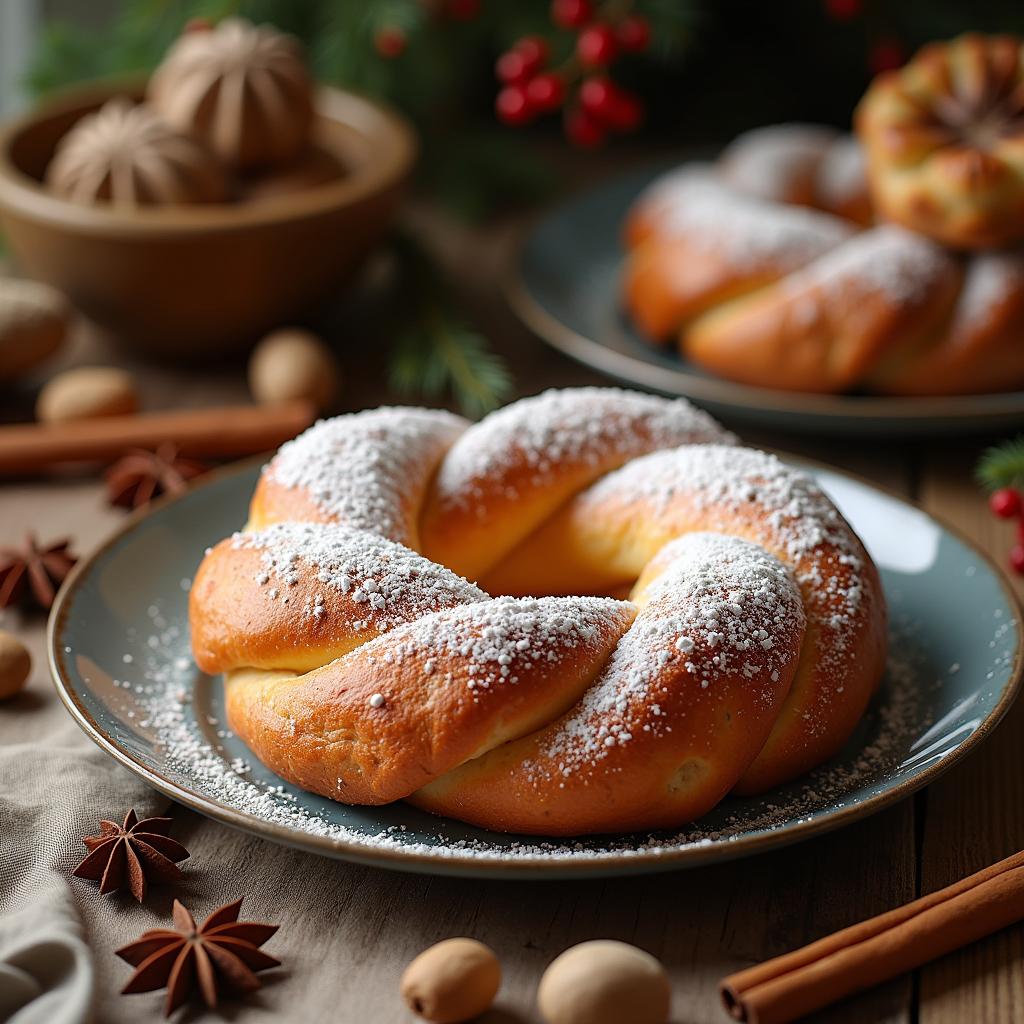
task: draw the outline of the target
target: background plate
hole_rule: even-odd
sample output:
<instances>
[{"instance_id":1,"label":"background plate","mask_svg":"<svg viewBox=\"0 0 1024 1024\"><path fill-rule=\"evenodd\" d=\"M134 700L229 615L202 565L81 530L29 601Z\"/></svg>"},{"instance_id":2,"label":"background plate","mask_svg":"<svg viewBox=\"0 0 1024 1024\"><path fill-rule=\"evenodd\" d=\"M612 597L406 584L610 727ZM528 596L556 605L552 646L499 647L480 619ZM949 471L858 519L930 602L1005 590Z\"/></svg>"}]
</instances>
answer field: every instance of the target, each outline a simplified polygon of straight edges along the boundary
<instances>
[{"instance_id":1,"label":"background plate","mask_svg":"<svg viewBox=\"0 0 1024 1024\"><path fill-rule=\"evenodd\" d=\"M517 877L565 877L654 871L724 860L804 838L874 812L915 790L949 767L983 738L1009 707L1020 683L1020 633L1018 604L984 556L919 510L852 478L810 466L861 536L881 568L892 620L892 655L885 682L849 745L835 760L804 779L757 798L727 799L697 825L672 833L553 842L487 832L428 815L402 803L376 808L349 807L300 791L272 774L226 729L220 682L198 673L189 654L187 616L189 578L206 548L242 524L258 470L251 466L222 472L208 483L133 520L95 554L78 565L59 595L48 626L51 666L61 697L84 730L113 757L178 802L252 833L326 855L412 871Z\"/></svg>"},{"instance_id":2,"label":"background plate","mask_svg":"<svg viewBox=\"0 0 1024 1024\"><path fill-rule=\"evenodd\" d=\"M627 209L642 189L669 166L662 165L615 179L571 199L550 211L528 234L506 287L512 307L531 329L555 347L588 366L625 381L668 394L685 396L733 422L741 421L790 431L883 436L914 435L991 431L1024 422L1024 392L991 395L914 398L806 394L759 388L726 381L684 362L674 349L657 349L644 342L620 309L621 228Z\"/></svg>"}]
</instances>

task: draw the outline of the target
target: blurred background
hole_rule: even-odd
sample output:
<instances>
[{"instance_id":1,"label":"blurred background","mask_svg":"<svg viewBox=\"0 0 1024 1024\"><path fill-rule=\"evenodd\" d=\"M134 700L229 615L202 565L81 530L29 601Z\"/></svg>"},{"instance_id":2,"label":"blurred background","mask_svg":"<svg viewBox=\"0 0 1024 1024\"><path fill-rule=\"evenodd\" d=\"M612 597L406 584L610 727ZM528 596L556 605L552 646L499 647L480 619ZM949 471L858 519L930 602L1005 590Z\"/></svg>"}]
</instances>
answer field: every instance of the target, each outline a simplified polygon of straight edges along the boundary
<instances>
[{"instance_id":1,"label":"blurred background","mask_svg":"<svg viewBox=\"0 0 1024 1024\"><path fill-rule=\"evenodd\" d=\"M152 69L188 20L240 14L296 34L305 43L316 78L392 102L415 121L424 147L419 181L468 215L484 215L495 203L534 198L553 183L532 148L560 138L565 127L558 115L535 119L524 131L499 130L494 103L500 87L493 68L500 55L525 36L540 36L550 46L553 67L569 59L576 37L552 23L550 0L5 0L0 6L0 108L7 113L47 93L87 78ZM770 3L741 0L643 0L634 7L646 24L648 40L615 64L614 81L635 96L642 108L635 139L667 145L724 141L750 126L789 120L812 121L848 126L851 112L874 72L900 64L922 43L968 30L1011 32L1024 30L1024 5L1014 0L792 0Z\"/></svg>"}]
</instances>

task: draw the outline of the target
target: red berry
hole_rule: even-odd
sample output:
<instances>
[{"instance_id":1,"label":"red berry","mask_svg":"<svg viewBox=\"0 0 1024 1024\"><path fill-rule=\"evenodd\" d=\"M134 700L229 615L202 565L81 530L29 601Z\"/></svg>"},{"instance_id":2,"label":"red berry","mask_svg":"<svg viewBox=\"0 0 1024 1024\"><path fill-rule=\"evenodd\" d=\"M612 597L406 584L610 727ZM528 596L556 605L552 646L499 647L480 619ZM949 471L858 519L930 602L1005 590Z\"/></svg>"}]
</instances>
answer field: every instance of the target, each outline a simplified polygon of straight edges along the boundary
<instances>
[{"instance_id":1,"label":"red berry","mask_svg":"<svg viewBox=\"0 0 1024 1024\"><path fill-rule=\"evenodd\" d=\"M214 26L212 21L206 17L197 16L187 20L183 28L183 33L202 32L211 31Z\"/></svg>"},{"instance_id":2,"label":"red berry","mask_svg":"<svg viewBox=\"0 0 1024 1024\"><path fill-rule=\"evenodd\" d=\"M551 18L555 24L563 28L578 28L583 26L591 19L593 11L591 0L553 0L551 10Z\"/></svg>"},{"instance_id":3,"label":"red berry","mask_svg":"<svg viewBox=\"0 0 1024 1024\"><path fill-rule=\"evenodd\" d=\"M531 72L525 59L521 53L516 50L512 50L500 55L496 65L496 74L499 80L507 84L523 83L531 77Z\"/></svg>"},{"instance_id":4,"label":"red berry","mask_svg":"<svg viewBox=\"0 0 1024 1024\"><path fill-rule=\"evenodd\" d=\"M580 102L585 110L599 120L604 121L609 111L616 101L618 91L613 82L604 77L592 77L585 80L582 84L579 91Z\"/></svg>"},{"instance_id":5,"label":"red berry","mask_svg":"<svg viewBox=\"0 0 1024 1024\"><path fill-rule=\"evenodd\" d=\"M624 51L632 53L644 52L648 47L650 42L650 25L646 18L639 15L628 15L619 23L616 30L618 41Z\"/></svg>"},{"instance_id":6,"label":"red berry","mask_svg":"<svg viewBox=\"0 0 1024 1024\"><path fill-rule=\"evenodd\" d=\"M519 85L508 85L498 93L496 100L496 112L499 119L506 124L514 126L525 124L531 119L533 112L525 89Z\"/></svg>"},{"instance_id":7,"label":"red berry","mask_svg":"<svg viewBox=\"0 0 1024 1024\"><path fill-rule=\"evenodd\" d=\"M1020 574L1024 575L1024 545L1018 544L1012 547L1009 554L1009 562L1014 571Z\"/></svg>"},{"instance_id":8,"label":"red berry","mask_svg":"<svg viewBox=\"0 0 1024 1024\"><path fill-rule=\"evenodd\" d=\"M534 71L538 70L547 61L549 53L547 43L543 38L536 36L525 36L515 44L514 50L519 53Z\"/></svg>"},{"instance_id":9,"label":"red berry","mask_svg":"<svg viewBox=\"0 0 1024 1024\"><path fill-rule=\"evenodd\" d=\"M869 55L869 67L875 73L879 73L900 67L905 62L905 51L899 40L891 37L886 37L877 41L871 48Z\"/></svg>"},{"instance_id":10,"label":"red berry","mask_svg":"<svg viewBox=\"0 0 1024 1024\"><path fill-rule=\"evenodd\" d=\"M829 16L838 21L850 21L863 14L863 0L825 0L825 7Z\"/></svg>"},{"instance_id":11,"label":"red berry","mask_svg":"<svg viewBox=\"0 0 1024 1024\"><path fill-rule=\"evenodd\" d=\"M577 41L577 52L583 64L593 66L601 66L609 64L615 59L618 53L618 45L615 34L611 27L605 24L596 24L586 27L579 35Z\"/></svg>"},{"instance_id":12,"label":"red berry","mask_svg":"<svg viewBox=\"0 0 1024 1024\"><path fill-rule=\"evenodd\" d=\"M481 0L448 0L444 13L453 20L462 21L467 21L472 20L479 15L481 8Z\"/></svg>"},{"instance_id":13,"label":"red berry","mask_svg":"<svg viewBox=\"0 0 1024 1024\"><path fill-rule=\"evenodd\" d=\"M573 144L582 148L596 148L604 143L606 136L605 127L591 113L577 106L567 112L565 120L565 130L568 137Z\"/></svg>"},{"instance_id":14,"label":"red berry","mask_svg":"<svg viewBox=\"0 0 1024 1024\"><path fill-rule=\"evenodd\" d=\"M997 516L1001 518L1013 518L1021 513L1022 505L1020 492L1010 487L1005 487L994 492L990 497L989 502L990 510Z\"/></svg>"},{"instance_id":15,"label":"red berry","mask_svg":"<svg viewBox=\"0 0 1024 1024\"><path fill-rule=\"evenodd\" d=\"M407 43L407 37L402 29L395 27L386 27L377 31L374 38L374 44L377 51L382 57L389 59L397 58L405 51Z\"/></svg>"},{"instance_id":16,"label":"red berry","mask_svg":"<svg viewBox=\"0 0 1024 1024\"><path fill-rule=\"evenodd\" d=\"M545 112L557 109L565 99L565 86L563 81L558 75L551 73L541 73L528 82L526 88L528 98L533 108L538 111Z\"/></svg>"}]
</instances>

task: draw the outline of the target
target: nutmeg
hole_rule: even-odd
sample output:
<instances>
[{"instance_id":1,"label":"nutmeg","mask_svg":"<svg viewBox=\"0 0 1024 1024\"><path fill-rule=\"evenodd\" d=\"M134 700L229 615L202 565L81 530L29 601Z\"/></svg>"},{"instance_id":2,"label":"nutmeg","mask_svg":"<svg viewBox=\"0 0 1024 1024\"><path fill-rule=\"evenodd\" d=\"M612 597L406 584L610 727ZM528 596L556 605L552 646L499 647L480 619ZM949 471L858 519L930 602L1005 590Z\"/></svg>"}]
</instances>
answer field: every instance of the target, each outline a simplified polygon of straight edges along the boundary
<instances>
[{"instance_id":1,"label":"nutmeg","mask_svg":"<svg viewBox=\"0 0 1024 1024\"><path fill-rule=\"evenodd\" d=\"M63 296L53 288L38 282L13 278L0 277L0 381L12 379L34 367L55 352L65 340L68 323L68 308Z\"/></svg>"},{"instance_id":2,"label":"nutmeg","mask_svg":"<svg viewBox=\"0 0 1024 1024\"><path fill-rule=\"evenodd\" d=\"M495 953L481 942L467 938L451 938L430 947L414 959L403 974L400 987L402 997L415 1013L434 1024L454 1024L476 1017L491 1006L501 984L501 969Z\"/></svg>"},{"instance_id":3,"label":"nutmeg","mask_svg":"<svg viewBox=\"0 0 1024 1024\"><path fill-rule=\"evenodd\" d=\"M322 340L310 332L295 328L286 328L271 333L264 337L253 352L249 364L248 373L250 390L257 401L263 404L276 404L299 399L311 400L321 410L329 408L337 392L339 377L338 367L333 354Z\"/></svg>"},{"instance_id":4,"label":"nutmeg","mask_svg":"<svg viewBox=\"0 0 1024 1024\"><path fill-rule=\"evenodd\" d=\"M15 635L0 629L0 700L9 699L21 691L29 677L31 669L31 658L27 649Z\"/></svg>"},{"instance_id":5,"label":"nutmeg","mask_svg":"<svg viewBox=\"0 0 1024 1024\"><path fill-rule=\"evenodd\" d=\"M635 1024L665 1024L669 1013L671 993L667 974L658 960L647 952L625 943L611 940L593 940L571 947L552 962L543 975L538 991L538 1005L543 1019L549 1024L620 1024L625 1021Z\"/></svg>"},{"instance_id":6,"label":"nutmeg","mask_svg":"<svg viewBox=\"0 0 1024 1024\"><path fill-rule=\"evenodd\" d=\"M38 421L51 423L135 413L138 405L137 391L133 378L125 371L112 367L81 367L56 374L42 389L36 402L36 414Z\"/></svg>"}]
</instances>

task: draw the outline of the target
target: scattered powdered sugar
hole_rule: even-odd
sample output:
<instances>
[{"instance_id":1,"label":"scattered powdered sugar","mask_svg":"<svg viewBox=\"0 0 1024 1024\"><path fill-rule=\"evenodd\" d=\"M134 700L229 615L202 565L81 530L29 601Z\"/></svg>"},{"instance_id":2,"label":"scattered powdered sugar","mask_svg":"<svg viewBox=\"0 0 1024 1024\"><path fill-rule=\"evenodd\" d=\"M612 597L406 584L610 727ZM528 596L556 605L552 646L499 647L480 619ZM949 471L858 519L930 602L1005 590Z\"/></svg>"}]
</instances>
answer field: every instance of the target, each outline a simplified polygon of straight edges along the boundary
<instances>
[{"instance_id":1,"label":"scattered powdered sugar","mask_svg":"<svg viewBox=\"0 0 1024 1024\"><path fill-rule=\"evenodd\" d=\"M836 136L834 129L820 125L787 123L760 127L743 133L724 148L719 161L720 172L727 182L744 193L775 201L786 201L795 182L812 179Z\"/></svg>"},{"instance_id":2,"label":"scattered powdered sugar","mask_svg":"<svg viewBox=\"0 0 1024 1024\"><path fill-rule=\"evenodd\" d=\"M273 600L306 577L306 566L315 570L315 580L327 591L348 595L354 603L364 606L366 621L382 632L432 612L458 604L488 600L486 593L457 574L408 548L368 531L337 524L287 522L275 524L260 531L235 533L231 542L234 548L259 550L262 570L254 578ZM324 593L315 591L302 612L318 619L325 612Z\"/></svg>"},{"instance_id":3,"label":"scattered powdered sugar","mask_svg":"<svg viewBox=\"0 0 1024 1024\"><path fill-rule=\"evenodd\" d=\"M729 260L735 267L752 269L769 264L783 271L793 270L828 252L854 234L855 228L832 214L807 208L774 202L738 191L710 175L691 174L675 180L670 193L667 183L662 183L659 228L673 234L685 235L692 244Z\"/></svg>"},{"instance_id":4,"label":"scattered powdered sugar","mask_svg":"<svg viewBox=\"0 0 1024 1024\"><path fill-rule=\"evenodd\" d=\"M168 778L229 812L328 841L355 852L418 856L453 862L535 861L551 865L635 857L646 858L732 844L758 834L783 833L826 812L835 812L862 802L868 788L901 769L905 779L945 755L951 744L940 745L923 756L913 738L924 733L924 703L928 698L926 646L900 623L895 625L886 680L846 753L797 782L755 799L728 798L703 820L674 832L550 841L476 832L466 839L467 827L457 823L454 828L401 803L364 812L321 801L322 812L296 802L298 791L250 760L238 740L220 722L212 691L220 684L197 674L188 655L187 636L154 608L150 611L155 631L134 657L133 679L124 681L116 711L144 732L161 752ZM949 726L958 742L963 731ZM992 667L1007 668L1001 660Z\"/></svg>"},{"instance_id":5,"label":"scattered powdered sugar","mask_svg":"<svg viewBox=\"0 0 1024 1024\"><path fill-rule=\"evenodd\" d=\"M955 333L972 329L985 320L991 312L1024 284L1024 252L1014 251L981 253L968 258L964 283L955 311L952 330Z\"/></svg>"},{"instance_id":6,"label":"scattered powdered sugar","mask_svg":"<svg viewBox=\"0 0 1024 1024\"><path fill-rule=\"evenodd\" d=\"M483 482L502 479L514 466L525 464L535 485L553 477L566 462L597 467L657 448L674 447L681 444L710 442L729 443L735 438L708 415L682 399L669 399L616 388L585 387L560 390L555 388L511 404L491 414L467 430L449 450L440 467L435 485L442 504L466 505L480 495ZM514 489L508 484L508 493L514 497Z\"/></svg>"},{"instance_id":7,"label":"scattered powdered sugar","mask_svg":"<svg viewBox=\"0 0 1024 1024\"><path fill-rule=\"evenodd\" d=\"M600 504L617 495L643 496L656 513L668 508L677 494L689 494L699 508L736 510L745 506L755 506L781 539L792 561L826 543L838 549L854 567L860 566L852 531L812 476L783 462L776 457L756 449L715 445L701 445L650 453L603 477L576 500L585 504Z\"/></svg>"},{"instance_id":8,"label":"scattered powdered sugar","mask_svg":"<svg viewBox=\"0 0 1024 1024\"><path fill-rule=\"evenodd\" d=\"M422 617L399 632L379 638L360 648L361 656L394 665L412 658L425 659L424 669L435 660L455 658L468 677L467 687L477 695L503 683L517 684L520 673L541 663L557 664L571 651L592 646L601 631L616 623L624 628L634 614L632 604L607 598L586 597L498 598L484 602L456 607Z\"/></svg>"},{"instance_id":9,"label":"scattered powdered sugar","mask_svg":"<svg viewBox=\"0 0 1024 1024\"><path fill-rule=\"evenodd\" d=\"M410 541L404 516L416 486L425 487L439 458L468 425L466 420L445 411L406 407L385 407L321 421L282 447L263 472L282 487L306 489L320 510L356 528L371 530L400 541Z\"/></svg>"},{"instance_id":10,"label":"scattered powdered sugar","mask_svg":"<svg viewBox=\"0 0 1024 1024\"><path fill-rule=\"evenodd\" d=\"M694 532L668 544L656 557L666 567L646 589L638 617L617 646L602 673L545 744L542 754L557 761L562 776L590 767L607 756L610 749L630 742L640 731L658 733L672 727L663 720L658 700L680 668L697 678L702 689L709 689L727 673L749 679L752 689L770 699L781 672L794 657L806 623L800 593L787 568L759 546L734 537ZM534 776L547 774L543 768L527 765Z\"/></svg>"},{"instance_id":11,"label":"scattered powdered sugar","mask_svg":"<svg viewBox=\"0 0 1024 1024\"><path fill-rule=\"evenodd\" d=\"M854 295L881 294L890 302L899 304L920 300L943 276L953 272L954 264L950 255L939 246L922 236L893 225L884 225L860 233L787 279L784 286L792 294L798 294L809 288L822 288L834 294L846 294L855 288Z\"/></svg>"},{"instance_id":12,"label":"scattered powdered sugar","mask_svg":"<svg viewBox=\"0 0 1024 1024\"><path fill-rule=\"evenodd\" d=\"M854 136L842 136L829 146L819 167L816 180L816 199L827 207L834 208L856 197L866 189L866 172L864 151Z\"/></svg>"}]
</instances>

